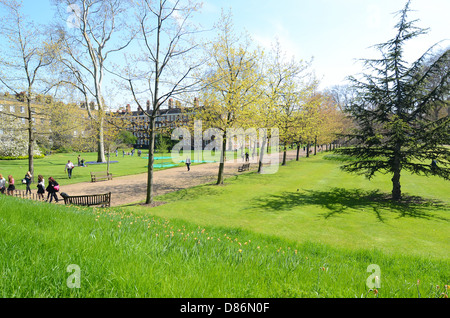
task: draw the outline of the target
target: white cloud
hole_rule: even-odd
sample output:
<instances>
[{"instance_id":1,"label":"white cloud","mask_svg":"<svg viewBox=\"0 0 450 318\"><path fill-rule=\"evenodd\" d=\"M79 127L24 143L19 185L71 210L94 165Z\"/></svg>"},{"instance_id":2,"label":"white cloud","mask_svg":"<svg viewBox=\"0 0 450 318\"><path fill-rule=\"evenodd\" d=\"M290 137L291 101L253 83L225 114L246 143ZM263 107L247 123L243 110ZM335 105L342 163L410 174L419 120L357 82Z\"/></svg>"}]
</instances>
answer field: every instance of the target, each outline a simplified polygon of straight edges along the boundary
<instances>
[{"instance_id":1,"label":"white cloud","mask_svg":"<svg viewBox=\"0 0 450 318\"><path fill-rule=\"evenodd\" d=\"M251 35L254 41L263 48L267 50L271 50L275 43L278 41L282 50L288 58L292 58L301 59L301 50L298 44L295 40L288 28L278 21L272 21L268 23L268 27L272 32L266 32L267 28L263 30L257 32L253 32Z\"/></svg>"}]
</instances>

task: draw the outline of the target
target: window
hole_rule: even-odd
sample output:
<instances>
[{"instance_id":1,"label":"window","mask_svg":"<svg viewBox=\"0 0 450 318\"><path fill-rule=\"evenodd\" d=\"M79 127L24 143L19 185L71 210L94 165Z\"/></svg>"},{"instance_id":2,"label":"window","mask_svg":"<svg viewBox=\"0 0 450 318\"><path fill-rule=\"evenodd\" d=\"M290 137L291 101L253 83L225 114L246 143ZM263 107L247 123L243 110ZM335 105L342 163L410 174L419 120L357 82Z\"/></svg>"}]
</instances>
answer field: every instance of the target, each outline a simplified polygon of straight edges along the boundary
<instances>
[{"instance_id":1,"label":"window","mask_svg":"<svg viewBox=\"0 0 450 318\"><path fill-rule=\"evenodd\" d=\"M74 131L73 134L74 137L78 136L77 135L77 131Z\"/></svg>"},{"instance_id":2,"label":"window","mask_svg":"<svg viewBox=\"0 0 450 318\"><path fill-rule=\"evenodd\" d=\"M24 125L26 123L26 119L24 118L21 119L21 120Z\"/></svg>"},{"instance_id":3,"label":"window","mask_svg":"<svg viewBox=\"0 0 450 318\"><path fill-rule=\"evenodd\" d=\"M10 106L10 112L15 112L15 106Z\"/></svg>"},{"instance_id":4,"label":"window","mask_svg":"<svg viewBox=\"0 0 450 318\"><path fill-rule=\"evenodd\" d=\"M20 112L23 113L25 113L25 107L21 106L20 108Z\"/></svg>"}]
</instances>

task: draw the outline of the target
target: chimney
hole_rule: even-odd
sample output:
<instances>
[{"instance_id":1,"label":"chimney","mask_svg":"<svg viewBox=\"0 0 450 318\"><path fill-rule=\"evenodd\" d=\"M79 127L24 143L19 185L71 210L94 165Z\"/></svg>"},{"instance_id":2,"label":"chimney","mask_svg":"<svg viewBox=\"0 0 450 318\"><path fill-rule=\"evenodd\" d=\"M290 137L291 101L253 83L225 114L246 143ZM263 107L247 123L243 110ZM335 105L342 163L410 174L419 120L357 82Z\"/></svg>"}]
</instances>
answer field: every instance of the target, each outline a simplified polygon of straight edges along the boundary
<instances>
[{"instance_id":1,"label":"chimney","mask_svg":"<svg viewBox=\"0 0 450 318\"><path fill-rule=\"evenodd\" d=\"M147 111L148 112L150 112L150 100L147 100L147 105L146 103Z\"/></svg>"},{"instance_id":2,"label":"chimney","mask_svg":"<svg viewBox=\"0 0 450 318\"><path fill-rule=\"evenodd\" d=\"M194 100L194 107L198 107L199 105L199 101L197 97L195 97Z\"/></svg>"},{"instance_id":3,"label":"chimney","mask_svg":"<svg viewBox=\"0 0 450 318\"><path fill-rule=\"evenodd\" d=\"M171 109L173 108L173 100L171 97L168 102L168 106L170 110Z\"/></svg>"},{"instance_id":4,"label":"chimney","mask_svg":"<svg viewBox=\"0 0 450 318\"><path fill-rule=\"evenodd\" d=\"M127 113L131 113L131 108L130 104L127 104L126 109L126 111Z\"/></svg>"}]
</instances>

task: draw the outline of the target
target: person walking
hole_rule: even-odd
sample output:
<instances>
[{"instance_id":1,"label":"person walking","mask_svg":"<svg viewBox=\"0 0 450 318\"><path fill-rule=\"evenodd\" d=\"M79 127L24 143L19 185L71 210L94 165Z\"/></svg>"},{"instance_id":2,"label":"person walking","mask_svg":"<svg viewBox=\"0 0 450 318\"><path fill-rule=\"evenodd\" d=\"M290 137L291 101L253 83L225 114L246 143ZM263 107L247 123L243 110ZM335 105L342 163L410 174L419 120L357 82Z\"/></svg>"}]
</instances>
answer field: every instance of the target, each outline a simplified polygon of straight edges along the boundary
<instances>
[{"instance_id":1,"label":"person walking","mask_svg":"<svg viewBox=\"0 0 450 318\"><path fill-rule=\"evenodd\" d=\"M6 180L2 175L1 173L0 175L0 192L1 194L5 194L6 188Z\"/></svg>"},{"instance_id":2,"label":"person walking","mask_svg":"<svg viewBox=\"0 0 450 318\"><path fill-rule=\"evenodd\" d=\"M31 171L28 171L25 176L24 179L26 186L26 195L28 195L28 192L31 196L31 190L30 188L32 180L32 176L30 172Z\"/></svg>"},{"instance_id":3,"label":"person walking","mask_svg":"<svg viewBox=\"0 0 450 318\"><path fill-rule=\"evenodd\" d=\"M9 185L7 189L7 194L12 196L13 194L14 196L15 186L15 181L13 177L11 176L13 175L9 175L8 178L8 183Z\"/></svg>"},{"instance_id":4,"label":"person walking","mask_svg":"<svg viewBox=\"0 0 450 318\"><path fill-rule=\"evenodd\" d=\"M187 167L187 171L190 171L191 160L189 156L188 158L187 156L186 161L185 163Z\"/></svg>"},{"instance_id":5,"label":"person walking","mask_svg":"<svg viewBox=\"0 0 450 318\"><path fill-rule=\"evenodd\" d=\"M59 184L55 181L53 177L49 177L48 185L46 189L46 190L48 193L47 198L47 202L50 196L50 201L51 203L54 197L56 204L59 201L57 196L56 193L59 192Z\"/></svg>"},{"instance_id":6,"label":"person walking","mask_svg":"<svg viewBox=\"0 0 450 318\"><path fill-rule=\"evenodd\" d=\"M38 178L38 183L37 188L38 188L37 192L38 198L39 199L43 200L44 199L45 189L45 184L44 179L42 175L39 175Z\"/></svg>"},{"instance_id":7,"label":"person walking","mask_svg":"<svg viewBox=\"0 0 450 318\"><path fill-rule=\"evenodd\" d=\"M69 160L65 167L65 173L67 170L69 179L71 179L72 175L72 171L74 167L74 164Z\"/></svg>"}]
</instances>

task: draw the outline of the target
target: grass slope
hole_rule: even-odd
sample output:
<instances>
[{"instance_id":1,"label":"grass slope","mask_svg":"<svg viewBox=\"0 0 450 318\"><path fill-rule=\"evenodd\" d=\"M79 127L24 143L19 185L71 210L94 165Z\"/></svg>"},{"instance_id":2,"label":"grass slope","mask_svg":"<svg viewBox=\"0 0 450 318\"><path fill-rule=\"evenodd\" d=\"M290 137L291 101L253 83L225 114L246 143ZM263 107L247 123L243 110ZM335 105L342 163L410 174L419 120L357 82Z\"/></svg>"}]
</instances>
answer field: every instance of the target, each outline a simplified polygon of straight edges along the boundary
<instances>
[{"instance_id":1,"label":"grass slope","mask_svg":"<svg viewBox=\"0 0 450 318\"><path fill-rule=\"evenodd\" d=\"M387 256L377 251L338 249L315 243L298 244L273 237L267 237L246 231L221 227L206 228L181 221L132 214L122 209L100 210L58 206L1 196L0 201L0 270L0 283L1 297L104 297L108 298L121 297L207 298L304 297L419 297L443 297L449 294L443 286L448 283L449 262L407 256ZM381 267L381 287L376 294L367 287L366 282L370 275L366 269L372 263ZM73 281L72 263L80 267L80 288L70 288Z\"/></svg>"}]
</instances>

